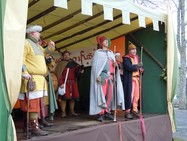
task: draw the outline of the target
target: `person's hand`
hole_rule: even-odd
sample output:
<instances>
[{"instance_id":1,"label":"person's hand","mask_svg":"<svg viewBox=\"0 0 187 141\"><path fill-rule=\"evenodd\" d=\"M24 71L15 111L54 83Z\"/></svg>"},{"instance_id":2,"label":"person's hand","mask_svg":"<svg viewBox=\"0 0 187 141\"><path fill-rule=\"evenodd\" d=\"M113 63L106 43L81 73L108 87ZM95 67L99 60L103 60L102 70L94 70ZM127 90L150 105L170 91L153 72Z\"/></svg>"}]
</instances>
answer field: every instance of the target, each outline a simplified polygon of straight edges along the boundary
<instances>
[{"instance_id":1,"label":"person's hand","mask_svg":"<svg viewBox=\"0 0 187 141\"><path fill-rule=\"evenodd\" d=\"M23 74L22 77L27 80L31 79L33 77L29 74Z\"/></svg>"},{"instance_id":2,"label":"person's hand","mask_svg":"<svg viewBox=\"0 0 187 141\"><path fill-rule=\"evenodd\" d=\"M81 69L80 73L84 73L84 65L81 65L80 68Z\"/></svg>"},{"instance_id":3,"label":"person's hand","mask_svg":"<svg viewBox=\"0 0 187 141\"><path fill-rule=\"evenodd\" d=\"M54 51L55 49L55 44L51 39L48 43L48 49Z\"/></svg>"},{"instance_id":4,"label":"person's hand","mask_svg":"<svg viewBox=\"0 0 187 141\"><path fill-rule=\"evenodd\" d=\"M96 81L99 83L101 83L101 76L99 76Z\"/></svg>"},{"instance_id":5,"label":"person's hand","mask_svg":"<svg viewBox=\"0 0 187 141\"><path fill-rule=\"evenodd\" d=\"M118 65L117 62L113 62L113 64L114 68Z\"/></svg>"},{"instance_id":6,"label":"person's hand","mask_svg":"<svg viewBox=\"0 0 187 141\"><path fill-rule=\"evenodd\" d=\"M138 68L141 68L143 66L143 62L141 62L138 64Z\"/></svg>"},{"instance_id":7,"label":"person's hand","mask_svg":"<svg viewBox=\"0 0 187 141\"><path fill-rule=\"evenodd\" d=\"M83 74L84 72L84 70L82 70L79 72Z\"/></svg>"},{"instance_id":8,"label":"person's hand","mask_svg":"<svg viewBox=\"0 0 187 141\"><path fill-rule=\"evenodd\" d=\"M143 73L145 71L143 70L145 69L141 68L139 69L140 73Z\"/></svg>"},{"instance_id":9,"label":"person's hand","mask_svg":"<svg viewBox=\"0 0 187 141\"><path fill-rule=\"evenodd\" d=\"M124 70L120 69L120 75L123 75L123 71Z\"/></svg>"},{"instance_id":10,"label":"person's hand","mask_svg":"<svg viewBox=\"0 0 187 141\"><path fill-rule=\"evenodd\" d=\"M60 88L64 88L64 84L62 84L61 83Z\"/></svg>"}]
</instances>

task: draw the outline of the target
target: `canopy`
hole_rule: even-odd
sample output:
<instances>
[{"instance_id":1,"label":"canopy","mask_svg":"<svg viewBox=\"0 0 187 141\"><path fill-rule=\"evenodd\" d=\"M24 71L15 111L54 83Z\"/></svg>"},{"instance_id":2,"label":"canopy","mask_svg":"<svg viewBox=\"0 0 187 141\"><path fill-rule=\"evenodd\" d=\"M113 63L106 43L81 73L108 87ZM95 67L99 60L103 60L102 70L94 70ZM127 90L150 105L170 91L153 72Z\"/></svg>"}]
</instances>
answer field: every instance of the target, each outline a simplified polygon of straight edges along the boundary
<instances>
[{"instance_id":1,"label":"canopy","mask_svg":"<svg viewBox=\"0 0 187 141\"><path fill-rule=\"evenodd\" d=\"M142 28L146 28L148 25L153 24L153 30L159 31L158 22L163 22L167 27L167 14L143 7L137 5L128 0L54 0L25 0L20 2L20 0L1 0L0 5L1 9L0 14L0 26L2 30L0 30L0 63L1 67L0 76L1 83L0 88L0 97L1 101L0 106L1 111L0 114L0 122L2 126L0 133L3 140L16 140L16 136L11 116L11 111L17 99L21 82L21 74L22 58L24 43L26 24L38 24L44 27L42 34L44 39L48 40L51 39L55 41L57 49L79 48L96 44L95 37L101 34L110 38L113 39ZM168 54L167 60L168 64L167 67L169 75L168 76L169 83L167 86L167 91L169 107L172 108L171 102L175 87L175 83L170 83L175 80L173 78L174 72L169 70L173 70L177 63L172 58L176 56L176 47L172 45L173 46L168 46L168 53L170 50L172 54ZM175 131L175 126L173 123L173 115L170 109L170 117L173 127L173 131ZM168 43L175 41L168 37ZM172 31L172 28L168 27L168 31Z\"/></svg>"},{"instance_id":2,"label":"canopy","mask_svg":"<svg viewBox=\"0 0 187 141\"><path fill-rule=\"evenodd\" d=\"M66 48L67 49L73 47L80 48L86 46L95 45L96 43L95 37L101 34L113 39L138 29L141 27L145 27L153 23L153 29L159 31L158 22L160 21L166 24L167 16L164 12L155 11L151 9L143 8L135 4L128 0L81 0L69 0L71 1L63 0L55 0L53 4L53 0L49 0L47 3L43 0L32 1L30 0L27 24L38 24L43 26L43 30L42 34L43 38L48 40L51 39L55 41L57 48L61 49ZM57 6L64 7L62 8L55 7Z\"/></svg>"}]
</instances>

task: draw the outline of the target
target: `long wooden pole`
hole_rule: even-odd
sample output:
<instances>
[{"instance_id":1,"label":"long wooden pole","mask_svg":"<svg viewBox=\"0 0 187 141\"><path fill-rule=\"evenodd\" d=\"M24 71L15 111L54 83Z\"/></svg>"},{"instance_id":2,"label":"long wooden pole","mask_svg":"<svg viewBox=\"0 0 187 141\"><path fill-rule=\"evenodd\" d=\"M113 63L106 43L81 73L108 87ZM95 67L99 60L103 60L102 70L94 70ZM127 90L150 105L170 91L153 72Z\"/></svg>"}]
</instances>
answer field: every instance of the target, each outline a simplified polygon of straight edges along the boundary
<instances>
[{"instance_id":1,"label":"long wooden pole","mask_svg":"<svg viewBox=\"0 0 187 141\"><path fill-rule=\"evenodd\" d=\"M114 78L113 82L114 84L113 85L114 91L113 89L114 95L114 120L112 121L117 121L116 118L116 102L117 98L116 100L117 95L116 90L116 67L118 66L113 66L115 67L114 70L114 76L113 80ZM116 46L114 46L114 54L116 51ZM115 61L115 63L116 63L116 62Z\"/></svg>"},{"instance_id":2,"label":"long wooden pole","mask_svg":"<svg viewBox=\"0 0 187 141\"><path fill-rule=\"evenodd\" d=\"M139 85L139 89L140 103L140 115L142 115L142 73L140 73L140 78ZM143 47L141 47L141 55L140 62L144 63L142 62L143 60L142 61L143 53Z\"/></svg>"}]
</instances>

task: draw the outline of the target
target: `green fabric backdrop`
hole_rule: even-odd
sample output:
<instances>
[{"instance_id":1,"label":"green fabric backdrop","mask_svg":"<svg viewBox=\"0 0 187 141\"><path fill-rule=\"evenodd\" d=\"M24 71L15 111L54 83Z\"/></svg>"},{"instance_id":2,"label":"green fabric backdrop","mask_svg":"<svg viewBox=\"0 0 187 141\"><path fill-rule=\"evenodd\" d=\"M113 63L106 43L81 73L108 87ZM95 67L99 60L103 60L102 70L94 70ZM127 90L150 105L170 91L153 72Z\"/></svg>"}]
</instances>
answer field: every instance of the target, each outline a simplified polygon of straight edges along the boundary
<instances>
[{"instance_id":1,"label":"green fabric backdrop","mask_svg":"<svg viewBox=\"0 0 187 141\"><path fill-rule=\"evenodd\" d=\"M14 139L12 124L11 119L11 109L8 94L7 89L5 76L4 63L4 58L3 41L3 31L4 19L6 3L6 0L1 0L0 3L0 10L1 8L0 15L0 68L1 66L0 73L0 100L1 98L0 107L0 126L1 124L0 133L0 140L3 141L13 141Z\"/></svg>"},{"instance_id":2,"label":"green fabric backdrop","mask_svg":"<svg viewBox=\"0 0 187 141\"><path fill-rule=\"evenodd\" d=\"M143 53L143 62L145 71L144 72L142 79L142 84L143 92L142 96L143 102L143 113L147 113L162 114L166 113L167 109L167 102L166 83L165 81L161 79L160 74L161 76L163 67L162 69L144 50ZM160 26L161 30L159 32L155 31L152 30L152 26L150 27L133 33L133 34L139 42L141 42L144 47L164 66L166 65L166 47L165 38L166 38L164 26ZM130 40L136 44L137 42L133 40L131 36L127 36L127 41L128 39ZM141 46L139 44L138 49L138 53L140 56L140 50Z\"/></svg>"}]
</instances>

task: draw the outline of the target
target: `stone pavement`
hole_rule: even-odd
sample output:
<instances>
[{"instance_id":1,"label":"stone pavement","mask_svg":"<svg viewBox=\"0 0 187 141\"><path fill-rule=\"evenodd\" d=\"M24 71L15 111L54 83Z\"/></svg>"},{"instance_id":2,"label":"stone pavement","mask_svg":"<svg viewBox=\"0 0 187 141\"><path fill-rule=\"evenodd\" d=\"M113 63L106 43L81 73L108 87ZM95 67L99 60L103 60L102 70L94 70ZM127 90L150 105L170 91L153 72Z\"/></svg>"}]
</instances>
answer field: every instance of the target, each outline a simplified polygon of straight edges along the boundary
<instances>
[{"instance_id":1,"label":"stone pavement","mask_svg":"<svg viewBox=\"0 0 187 141\"><path fill-rule=\"evenodd\" d=\"M174 137L175 141L187 141L187 109L185 110L181 110L177 108L175 108L175 112L176 120L177 129L175 133L173 135L173 139Z\"/></svg>"}]
</instances>

